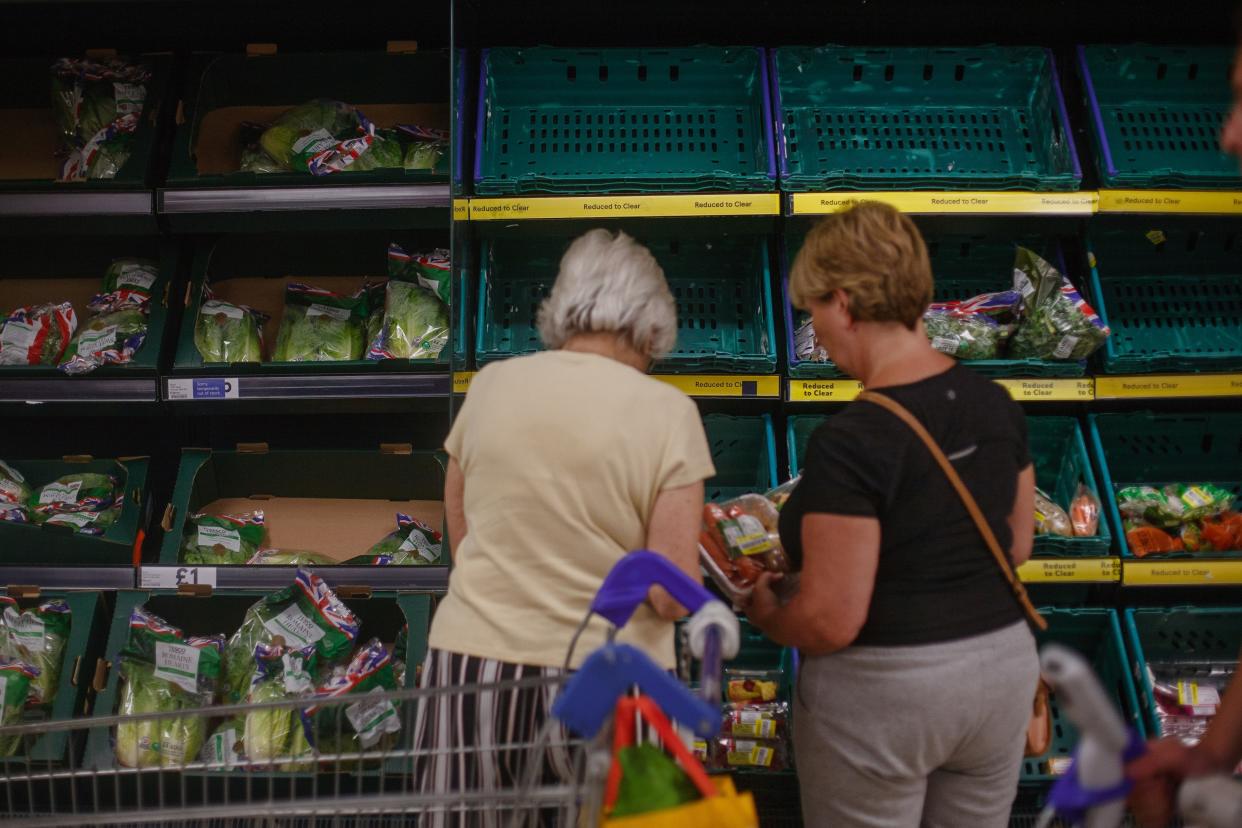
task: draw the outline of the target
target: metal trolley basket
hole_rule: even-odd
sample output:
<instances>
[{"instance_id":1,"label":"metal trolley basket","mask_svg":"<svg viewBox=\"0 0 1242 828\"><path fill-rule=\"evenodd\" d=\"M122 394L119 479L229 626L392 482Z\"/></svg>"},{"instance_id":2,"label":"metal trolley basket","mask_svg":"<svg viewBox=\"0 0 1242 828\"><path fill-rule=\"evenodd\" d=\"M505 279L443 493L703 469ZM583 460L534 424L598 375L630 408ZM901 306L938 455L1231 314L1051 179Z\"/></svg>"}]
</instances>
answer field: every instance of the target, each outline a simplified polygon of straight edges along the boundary
<instances>
[{"instance_id":1,"label":"metal trolley basket","mask_svg":"<svg viewBox=\"0 0 1242 828\"><path fill-rule=\"evenodd\" d=\"M608 643L590 655L576 672L440 688L421 688L353 695L186 709L174 714L110 715L0 727L0 745L16 739L16 754L0 760L0 819L11 826L144 825L239 825L306 826L473 825L490 826L597 824L611 760L612 719L617 700L637 690L653 699L670 719L707 739L719 728L721 660L736 653L739 625L730 610L659 555L637 551L625 557L607 577L582 627L596 614L612 623ZM516 770L505 786L482 789L465 779L447 792L424 792L419 773L439 753L420 747L417 731L420 709L440 697L471 696L486 706L501 694L533 687L555 695L553 714L535 740L480 747L456 746L446 751L455 760L488 750ZM211 722L243 722L244 739L273 741L262 724L284 721L333 722L336 729L311 750L234 761L228 749L195 749L196 755L158 767L123 767L112 748L118 725L159 732L196 716ZM645 599L652 584L659 584L694 614L687 626L690 649L701 662L700 696L694 695L634 647L611 640ZM371 745L350 744L350 718L396 715L402 727ZM568 781L549 782L542 770L544 757L552 750L566 751L574 771ZM50 759L30 749L50 735L67 747ZM206 742L220 737L205 727Z\"/></svg>"}]
</instances>

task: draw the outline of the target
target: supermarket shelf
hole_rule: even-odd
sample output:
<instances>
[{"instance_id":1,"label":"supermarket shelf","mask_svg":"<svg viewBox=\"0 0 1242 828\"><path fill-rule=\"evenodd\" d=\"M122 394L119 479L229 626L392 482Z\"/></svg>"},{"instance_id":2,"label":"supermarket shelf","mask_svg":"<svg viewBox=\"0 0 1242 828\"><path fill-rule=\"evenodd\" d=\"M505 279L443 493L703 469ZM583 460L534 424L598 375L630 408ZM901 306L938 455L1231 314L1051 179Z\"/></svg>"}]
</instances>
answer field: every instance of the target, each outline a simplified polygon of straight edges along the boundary
<instances>
[{"instance_id":1,"label":"supermarket shelf","mask_svg":"<svg viewBox=\"0 0 1242 828\"><path fill-rule=\"evenodd\" d=\"M996 381L1009 391L1012 397L1019 402L1073 402L1090 401L1095 398L1094 380L1090 378L1048 379L997 379ZM831 379L807 380L791 379L788 384L787 400L791 402L848 402L858 396L862 389L861 383L848 379Z\"/></svg>"},{"instance_id":2,"label":"supermarket shelf","mask_svg":"<svg viewBox=\"0 0 1242 828\"><path fill-rule=\"evenodd\" d=\"M372 374L343 374L242 376L238 377L202 376L164 378L163 383L163 399L171 401L275 400L434 397L448 396L453 382L448 374L418 374L376 373Z\"/></svg>"},{"instance_id":3,"label":"supermarket shelf","mask_svg":"<svg viewBox=\"0 0 1242 828\"><path fill-rule=\"evenodd\" d=\"M445 184L425 184L421 185L377 185L355 186L291 187L172 189L160 190L158 196L159 212L165 215L211 213L328 210L447 208L451 203L449 186Z\"/></svg>"},{"instance_id":4,"label":"supermarket shelf","mask_svg":"<svg viewBox=\"0 0 1242 828\"><path fill-rule=\"evenodd\" d=\"M0 378L0 403L23 403L28 404L61 403L151 403L159 401L159 382L155 377L137 378L46 377L42 378Z\"/></svg>"},{"instance_id":5,"label":"supermarket shelf","mask_svg":"<svg viewBox=\"0 0 1242 828\"><path fill-rule=\"evenodd\" d=\"M1099 190L1098 213L1130 214L1242 215L1242 192L1230 191L1133 190Z\"/></svg>"},{"instance_id":6,"label":"supermarket shelf","mask_svg":"<svg viewBox=\"0 0 1242 828\"><path fill-rule=\"evenodd\" d=\"M468 214L471 221L504 221L550 219L613 219L617 218L775 216L780 215L780 195L773 193L729 193L626 195L606 195L474 198L469 200ZM455 218L459 208L455 205Z\"/></svg>"},{"instance_id":7,"label":"supermarket shelf","mask_svg":"<svg viewBox=\"0 0 1242 828\"><path fill-rule=\"evenodd\" d=\"M1222 397L1242 396L1242 374L1191 374L1187 375L1158 375L1096 376L1095 381L1095 395L1097 399L1132 399Z\"/></svg>"},{"instance_id":8,"label":"supermarket shelf","mask_svg":"<svg viewBox=\"0 0 1242 828\"><path fill-rule=\"evenodd\" d=\"M89 589L93 590L114 589L132 589L135 582L135 569L131 566L74 566L50 567L26 566L0 566L0 589L34 586L42 588Z\"/></svg>"},{"instance_id":9,"label":"supermarket shelf","mask_svg":"<svg viewBox=\"0 0 1242 828\"><path fill-rule=\"evenodd\" d=\"M675 387L692 397L701 398L740 398L779 399L781 395L781 377L773 375L687 374L683 375L665 374L652 374L653 378ZM452 390L454 394L465 394L477 372L458 372L453 375Z\"/></svg>"},{"instance_id":10,"label":"supermarket shelf","mask_svg":"<svg viewBox=\"0 0 1242 828\"><path fill-rule=\"evenodd\" d=\"M1115 557L1103 558L1033 558L1017 569L1020 580L1026 583L1115 583L1121 581L1122 567L1120 559Z\"/></svg>"},{"instance_id":11,"label":"supermarket shelf","mask_svg":"<svg viewBox=\"0 0 1242 828\"><path fill-rule=\"evenodd\" d=\"M36 217L47 218L81 216L143 217L153 215L153 200L151 191L111 192L75 192L0 193L0 217Z\"/></svg>"},{"instance_id":12,"label":"supermarket shelf","mask_svg":"<svg viewBox=\"0 0 1242 828\"><path fill-rule=\"evenodd\" d=\"M1242 558L1223 560L1212 560L1179 558L1153 561L1142 561L1126 560L1123 565L1123 584L1129 586L1225 586L1242 585Z\"/></svg>"},{"instance_id":13,"label":"supermarket shelf","mask_svg":"<svg viewBox=\"0 0 1242 828\"><path fill-rule=\"evenodd\" d=\"M274 589L286 586L293 580L297 567L275 566L142 566L138 574L139 589L173 589L208 586L221 589ZM315 572L333 587L347 586L386 591L407 590L442 592L447 589L449 568L441 566L333 566L315 568Z\"/></svg>"},{"instance_id":14,"label":"supermarket shelf","mask_svg":"<svg viewBox=\"0 0 1242 828\"><path fill-rule=\"evenodd\" d=\"M1020 215L1086 216L1096 212L1098 193L1088 191L1068 192L1030 192L1012 191L990 192L940 191L836 191L828 192L792 193L789 199L789 216L830 214L862 201L876 201L888 204L904 212L916 214Z\"/></svg>"}]
</instances>

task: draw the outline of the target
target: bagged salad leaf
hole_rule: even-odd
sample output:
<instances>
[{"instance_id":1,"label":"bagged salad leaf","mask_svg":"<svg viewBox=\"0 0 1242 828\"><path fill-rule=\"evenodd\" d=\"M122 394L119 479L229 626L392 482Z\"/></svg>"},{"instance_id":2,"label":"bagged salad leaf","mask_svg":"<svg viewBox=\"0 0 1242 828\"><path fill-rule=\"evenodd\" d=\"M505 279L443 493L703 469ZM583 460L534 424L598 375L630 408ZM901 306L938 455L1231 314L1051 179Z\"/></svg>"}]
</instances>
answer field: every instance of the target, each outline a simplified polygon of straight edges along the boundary
<instances>
[{"instance_id":1,"label":"bagged salad leaf","mask_svg":"<svg viewBox=\"0 0 1242 828\"><path fill-rule=\"evenodd\" d=\"M93 472L84 472L65 475L41 487L31 495L29 506L36 522L41 523L58 514L87 513L101 513L111 508L121 495L118 479L108 474Z\"/></svg>"},{"instance_id":2,"label":"bagged salad leaf","mask_svg":"<svg viewBox=\"0 0 1242 828\"><path fill-rule=\"evenodd\" d=\"M262 549L249 558L245 563L249 565L269 565L302 566L331 565L336 561L320 553L300 550Z\"/></svg>"},{"instance_id":3,"label":"bagged salad leaf","mask_svg":"<svg viewBox=\"0 0 1242 828\"><path fill-rule=\"evenodd\" d=\"M11 661L0 665L0 726L22 724L24 711L29 702L31 683L37 680L39 672L37 667L18 661ZM7 757L15 755L21 746L22 736L13 736L0 737L0 756Z\"/></svg>"},{"instance_id":4,"label":"bagged salad leaf","mask_svg":"<svg viewBox=\"0 0 1242 828\"><path fill-rule=\"evenodd\" d=\"M297 649L314 644L320 665L332 665L347 655L358 632L358 622L354 615L319 577L305 570L299 570L291 586L266 596L249 608L241 626L229 640L225 650L226 681L224 703L236 703L245 697L250 683L255 647L262 643L271 644L276 636L283 638L286 645Z\"/></svg>"},{"instance_id":5,"label":"bagged salad leaf","mask_svg":"<svg viewBox=\"0 0 1242 828\"><path fill-rule=\"evenodd\" d=\"M273 360L278 362L295 361L341 361L361 359L365 348L364 335L366 308L365 296L348 297L300 283L292 283L287 286L285 306L277 336Z\"/></svg>"},{"instance_id":6,"label":"bagged salad leaf","mask_svg":"<svg viewBox=\"0 0 1242 828\"><path fill-rule=\"evenodd\" d=\"M50 515L43 523L50 526L65 526L80 534L91 535L102 535L119 520L121 509L121 503L119 499L114 505L101 511L64 512Z\"/></svg>"},{"instance_id":7,"label":"bagged salad leaf","mask_svg":"<svg viewBox=\"0 0 1242 828\"><path fill-rule=\"evenodd\" d=\"M229 770L246 766L246 759L243 740L245 725L245 717L237 716L219 724L204 743L199 759L215 770L225 769Z\"/></svg>"},{"instance_id":8,"label":"bagged salad leaf","mask_svg":"<svg viewBox=\"0 0 1242 828\"><path fill-rule=\"evenodd\" d=\"M263 357L263 345L262 330L267 316L249 307L209 298L200 305L195 327L194 341L204 363L226 363L261 362Z\"/></svg>"},{"instance_id":9,"label":"bagged salad leaf","mask_svg":"<svg viewBox=\"0 0 1242 828\"><path fill-rule=\"evenodd\" d=\"M100 60L72 58L62 58L52 65L52 107L60 133L61 155L65 156L60 175L61 180L108 179L115 177L128 159L132 135L138 128L146 96L146 85L150 78L148 68L118 59Z\"/></svg>"},{"instance_id":10,"label":"bagged salad leaf","mask_svg":"<svg viewBox=\"0 0 1242 828\"><path fill-rule=\"evenodd\" d=\"M440 562L442 550L442 535L431 527L414 517L397 512L396 520L398 528L372 546L365 555L347 560L345 564L364 565L432 565Z\"/></svg>"},{"instance_id":11,"label":"bagged salad leaf","mask_svg":"<svg viewBox=\"0 0 1242 828\"><path fill-rule=\"evenodd\" d=\"M386 286L383 321L379 333L367 351L367 358L372 360L393 359L432 359L438 357L448 340L449 322L447 309L434 293L418 285L391 278Z\"/></svg>"},{"instance_id":12,"label":"bagged salad leaf","mask_svg":"<svg viewBox=\"0 0 1242 828\"><path fill-rule=\"evenodd\" d=\"M955 358L971 360L994 359L998 357L1002 348L1013 330L1011 322L1022 298L1016 290L979 295L963 301L932 304L924 314L923 319L928 338L935 349Z\"/></svg>"},{"instance_id":13,"label":"bagged salad leaf","mask_svg":"<svg viewBox=\"0 0 1242 828\"><path fill-rule=\"evenodd\" d=\"M17 470L4 462L0 460L0 508L11 507L25 507L33 494L33 491L23 475Z\"/></svg>"},{"instance_id":14,"label":"bagged salad leaf","mask_svg":"<svg viewBox=\"0 0 1242 828\"><path fill-rule=\"evenodd\" d=\"M1192 484L1170 484L1160 490L1145 486L1124 487L1117 494L1119 509L1124 517L1134 520L1141 520L1154 526L1168 528L1217 515L1228 510L1233 502L1233 494L1210 483Z\"/></svg>"},{"instance_id":15,"label":"bagged salad leaf","mask_svg":"<svg viewBox=\"0 0 1242 828\"><path fill-rule=\"evenodd\" d=\"M4 641L0 644L7 660L20 661L38 668L38 675L31 680L29 702L31 706L49 705L54 701L62 672L64 653L71 627L71 613L68 603L61 599L47 600L30 609L22 611L14 599L4 596L0 600Z\"/></svg>"},{"instance_id":16,"label":"bagged salad leaf","mask_svg":"<svg viewBox=\"0 0 1242 828\"><path fill-rule=\"evenodd\" d=\"M389 699L375 698L374 694L397 689L392 655L378 639L372 639L356 652L345 670L333 676L319 688L317 696L335 699L345 696L358 696L358 700L348 705L338 703L321 704L311 708L314 718L316 744L322 753L350 753L381 746L384 750L392 747L401 728L400 716L396 705Z\"/></svg>"},{"instance_id":17,"label":"bagged salad leaf","mask_svg":"<svg viewBox=\"0 0 1242 828\"><path fill-rule=\"evenodd\" d=\"M1024 317L1010 346L1012 358L1031 358L1055 360L1083 360L1104 344L1111 332L1066 278L1046 261L1027 248L1019 247L1016 255L1014 275L1015 288L1023 295Z\"/></svg>"},{"instance_id":18,"label":"bagged salad leaf","mask_svg":"<svg viewBox=\"0 0 1242 828\"><path fill-rule=\"evenodd\" d=\"M353 157L352 161L341 168L341 172L360 172L378 169L400 169L403 164L403 151L399 140L393 132L382 130L377 130L369 145Z\"/></svg>"},{"instance_id":19,"label":"bagged salad leaf","mask_svg":"<svg viewBox=\"0 0 1242 828\"><path fill-rule=\"evenodd\" d=\"M412 254L396 243L390 243L388 250L388 273L390 278L417 283L434 293L447 306L451 301L451 273L450 252L446 249L436 249L428 253Z\"/></svg>"},{"instance_id":20,"label":"bagged salad leaf","mask_svg":"<svg viewBox=\"0 0 1242 828\"><path fill-rule=\"evenodd\" d=\"M128 639L119 656L122 684L117 713L123 715L150 713L169 714L165 717L123 722L118 725L115 740L116 757L122 766L133 768L180 766L198 756L207 730L207 718L197 715L178 715L181 711L209 705L214 701L220 682L222 636L190 637L140 606L131 613Z\"/></svg>"},{"instance_id":21,"label":"bagged salad leaf","mask_svg":"<svg viewBox=\"0 0 1242 828\"><path fill-rule=\"evenodd\" d=\"M64 302L34 305L16 309L0 323L0 365L55 365L59 363L78 325L78 320L72 304Z\"/></svg>"},{"instance_id":22,"label":"bagged salad leaf","mask_svg":"<svg viewBox=\"0 0 1242 828\"><path fill-rule=\"evenodd\" d=\"M343 102L316 98L281 114L262 134L259 140L262 150L285 169L293 170L294 153L302 152L310 143L337 136L358 126L353 107Z\"/></svg>"},{"instance_id":23,"label":"bagged salad leaf","mask_svg":"<svg viewBox=\"0 0 1242 828\"><path fill-rule=\"evenodd\" d=\"M147 316L143 309L127 308L100 314L83 325L70 344L60 365L61 370L72 375L87 373L103 365L128 363L142 346L147 334Z\"/></svg>"},{"instance_id":24,"label":"bagged salad leaf","mask_svg":"<svg viewBox=\"0 0 1242 828\"><path fill-rule=\"evenodd\" d=\"M301 707L282 706L247 712L244 717L242 745L248 762L270 769L274 765L281 771L307 770L313 761L314 751L310 741L311 727L309 716ZM253 672L246 698L247 703L279 702L309 697L314 691L313 671L317 654L314 644L296 648L278 642L257 644L253 654Z\"/></svg>"},{"instance_id":25,"label":"bagged salad leaf","mask_svg":"<svg viewBox=\"0 0 1242 828\"><path fill-rule=\"evenodd\" d=\"M1073 537L1074 531L1069 516L1053 499L1037 487L1035 493L1035 535L1055 535L1065 537Z\"/></svg>"},{"instance_id":26,"label":"bagged salad leaf","mask_svg":"<svg viewBox=\"0 0 1242 828\"><path fill-rule=\"evenodd\" d=\"M403 163L405 170L415 170L434 171L441 163L448 153L448 143L449 135L447 131L434 128L409 125L399 125L397 129L406 137L413 140L406 147Z\"/></svg>"},{"instance_id":27,"label":"bagged salad leaf","mask_svg":"<svg viewBox=\"0 0 1242 828\"><path fill-rule=\"evenodd\" d=\"M261 546L266 536L263 511L258 510L254 512L231 515L209 515L200 513L189 516L181 548L181 563L204 565L245 564Z\"/></svg>"},{"instance_id":28,"label":"bagged salad leaf","mask_svg":"<svg viewBox=\"0 0 1242 828\"><path fill-rule=\"evenodd\" d=\"M106 270L103 283L103 293L109 293L124 290L151 297L154 285L159 275L158 265L153 261L131 258L114 260Z\"/></svg>"}]
</instances>

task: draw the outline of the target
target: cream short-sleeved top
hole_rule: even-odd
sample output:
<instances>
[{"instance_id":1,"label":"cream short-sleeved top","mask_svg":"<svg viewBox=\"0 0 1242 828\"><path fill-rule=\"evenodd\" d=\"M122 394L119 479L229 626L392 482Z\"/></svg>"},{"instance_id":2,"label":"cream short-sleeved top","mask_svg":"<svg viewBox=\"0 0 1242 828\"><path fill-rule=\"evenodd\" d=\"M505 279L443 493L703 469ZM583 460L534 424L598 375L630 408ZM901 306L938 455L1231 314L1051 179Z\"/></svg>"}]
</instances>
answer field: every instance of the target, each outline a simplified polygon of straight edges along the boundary
<instances>
[{"instance_id":1,"label":"cream short-sleeved top","mask_svg":"<svg viewBox=\"0 0 1242 828\"><path fill-rule=\"evenodd\" d=\"M454 564L447 595L434 614L429 643L435 648L514 663L562 667L572 637L608 571L626 553L645 546L649 522L658 494L712 477L714 469L698 410L685 394L615 360L586 352L549 351L490 365L476 375L445 445L463 470L467 537L454 543ZM617 638L640 647L664 668L674 668L673 626L644 604ZM605 640L606 623L596 617L576 646L574 666Z\"/></svg>"}]
</instances>

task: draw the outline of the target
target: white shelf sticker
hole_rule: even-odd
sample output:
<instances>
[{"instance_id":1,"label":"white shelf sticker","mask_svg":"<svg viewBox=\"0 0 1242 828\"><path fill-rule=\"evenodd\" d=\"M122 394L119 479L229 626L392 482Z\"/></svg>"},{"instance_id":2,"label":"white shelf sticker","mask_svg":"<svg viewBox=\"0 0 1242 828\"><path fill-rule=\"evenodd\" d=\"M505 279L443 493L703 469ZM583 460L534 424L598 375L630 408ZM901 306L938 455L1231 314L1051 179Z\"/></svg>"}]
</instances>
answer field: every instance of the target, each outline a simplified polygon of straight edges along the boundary
<instances>
[{"instance_id":1,"label":"white shelf sticker","mask_svg":"<svg viewBox=\"0 0 1242 828\"><path fill-rule=\"evenodd\" d=\"M215 586L217 573L215 567L169 566L148 567L144 566L141 570L140 579L140 587L146 589L175 589L183 585L204 585Z\"/></svg>"},{"instance_id":2,"label":"white shelf sticker","mask_svg":"<svg viewBox=\"0 0 1242 828\"><path fill-rule=\"evenodd\" d=\"M229 378L212 378L168 379L167 384L168 400L204 400L237 399L239 380L235 377Z\"/></svg>"}]
</instances>

